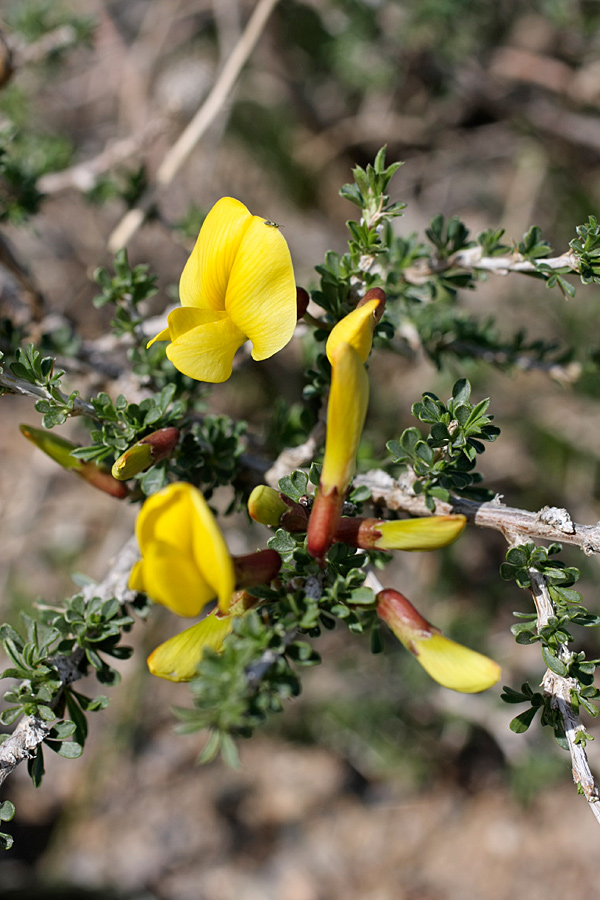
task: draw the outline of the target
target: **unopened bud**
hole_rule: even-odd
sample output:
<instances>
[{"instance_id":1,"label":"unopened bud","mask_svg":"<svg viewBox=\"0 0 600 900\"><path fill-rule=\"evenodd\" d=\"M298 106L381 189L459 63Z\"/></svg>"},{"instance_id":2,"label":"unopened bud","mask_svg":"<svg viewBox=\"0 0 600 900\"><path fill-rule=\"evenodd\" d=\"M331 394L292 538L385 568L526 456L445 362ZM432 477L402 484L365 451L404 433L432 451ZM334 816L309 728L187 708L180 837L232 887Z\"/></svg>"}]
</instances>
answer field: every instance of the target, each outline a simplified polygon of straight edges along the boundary
<instances>
[{"instance_id":1,"label":"unopened bud","mask_svg":"<svg viewBox=\"0 0 600 900\"><path fill-rule=\"evenodd\" d=\"M127 487L117 481L105 467L93 461L85 461L73 456L71 452L79 446L47 430L35 428L27 425L19 425L22 434L62 467L73 472L96 488L119 499L125 498L129 493Z\"/></svg>"},{"instance_id":2,"label":"unopened bud","mask_svg":"<svg viewBox=\"0 0 600 900\"><path fill-rule=\"evenodd\" d=\"M261 524L273 527L278 527L281 516L285 513L288 507L278 491L266 485L258 485L251 493L248 500L248 511L252 519Z\"/></svg>"},{"instance_id":3,"label":"unopened bud","mask_svg":"<svg viewBox=\"0 0 600 900\"><path fill-rule=\"evenodd\" d=\"M302 318L306 312L308 307L310 298L308 292L303 288L297 286L297 316L298 320Z\"/></svg>"},{"instance_id":4,"label":"unopened bud","mask_svg":"<svg viewBox=\"0 0 600 900\"><path fill-rule=\"evenodd\" d=\"M336 532L335 539L362 549L398 550L413 551L428 551L442 548L456 540L466 526L466 518L462 515L449 515L387 521L370 518L341 518Z\"/></svg>"},{"instance_id":5,"label":"unopened bud","mask_svg":"<svg viewBox=\"0 0 600 900\"><path fill-rule=\"evenodd\" d=\"M281 567L282 561L280 556L275 550L265 549L254 553L236 557L232 557L234 568L237 589L262 584L267 584L275 578Z\"/></svg>"},{"instance_id":6,"label":"unopened bud","mask_svg":"<svg viewBox=\"0 0 600 900\"><path fill-rule=\"evenodd\" d=\"M377 594L377 613L433 679L443 686L464 693L478 693L496 684L500 677L501 671L497 663L480 653L455 642L443 635L439 629L429 623L402 594L392 589L385 589Z\"/></svg>"},{"instance_id":7,"label":"unopened bud","mask_svg":"<svg viewBox=\"0 0 600 900\"><path fill-rule=\"evenodd\" d=\"M117 459L112 468L112 476L121 482L145 471L155 464L171 455L177 444L180 433L176 427L165 427L146 436L130 447Z\"/></svg>"},{"instance_id":8,"label":"unopened bud","mask_svg":"<svg viewBox=\"0 0 600 900\"><path fill-rule=\"evenodd\" d=\"M334 540L339 523L343 504L343 496L336 487L327 492L320 487L315 497L309 521L307 547L309 553L323 563L324 557Z\"/></svg>"}]
</instances>

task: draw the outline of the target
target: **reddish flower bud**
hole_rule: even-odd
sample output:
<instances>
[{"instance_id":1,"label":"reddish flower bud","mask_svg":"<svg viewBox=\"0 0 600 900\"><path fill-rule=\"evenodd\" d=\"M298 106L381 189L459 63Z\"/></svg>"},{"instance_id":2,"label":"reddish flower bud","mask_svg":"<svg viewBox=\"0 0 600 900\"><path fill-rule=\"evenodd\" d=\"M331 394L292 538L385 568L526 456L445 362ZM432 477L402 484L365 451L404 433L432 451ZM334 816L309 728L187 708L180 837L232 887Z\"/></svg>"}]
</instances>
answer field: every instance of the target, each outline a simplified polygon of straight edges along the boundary
<instances>
[{"instance_id":1,"label":"reddish flower bud","mask_svg":"<svg viewBox=\"0 0 600 900\"><path fill-rule=\"evenodd\" d=\"M302 318L306 312L308 307L310 298L308 293L305 289L301 287L297 287L297 314L298 320Z\"/></svg>"},{"instance_id":2,"label":"reddish flower bud","mask_svg":"<svg viewBox=\"0 0 600 900\"><path fill-rule=\"evenodd\" d=\"M281 558L275 550L267 549L241 556L232 557L234 567L236 588L239 589L260 584L267 584L275 578L281 567Z\"/></svg>"}]
</instances>

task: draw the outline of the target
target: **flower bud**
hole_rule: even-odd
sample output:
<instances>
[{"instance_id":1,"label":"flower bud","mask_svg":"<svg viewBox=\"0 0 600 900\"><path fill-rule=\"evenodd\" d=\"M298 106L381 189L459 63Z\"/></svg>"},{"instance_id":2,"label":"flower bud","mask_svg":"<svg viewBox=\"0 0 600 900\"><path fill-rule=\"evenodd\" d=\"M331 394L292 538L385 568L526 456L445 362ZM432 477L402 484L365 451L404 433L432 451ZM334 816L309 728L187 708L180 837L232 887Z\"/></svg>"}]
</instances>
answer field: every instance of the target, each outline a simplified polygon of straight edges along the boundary
<instances>
[{"instance_id":1,"label":"flower bud","mask_svg":"<svg viewBox=\"0 0 600 900\"><path fill-rule=\"evenodd\" d=\"M177 444L180 433L176 427L165 427L146 436L126 450L113 464L112 473L113 477L120 481L124 481L145 471L155 464L171 455Z\"/></svg>"},{"instance_id":2,"label":"flower bud","mask_svg":"<svg viewBox=\"0 0 600 900\"><path fill-rule=\"evenodd\" d=\"M303 288L297 286L297 317L299 321L302 318L306 312L308 307L310 298L308 292Z\"/></svg>"},{"instance_id":3,"label":"flower bud","mask_svg":"<svg viewBox=\"0 0 600 900\"><path fill-rule=\"evenodd\" d=\"M387 521L370 518L341 518L334 539L362 549L425 551L440 549L455 541L466 525L466 517L462 515L449 515Z\"/></svg>"},{"instance_id":4,"label":"flower bud","mask_svg":"<svg viewBox=\"0 0 600 900\"><path fill-rule=\"evenodd\" d=\"M443 686L462 693L478 693L496 684L500 677L501 671L497 663L485 656L447 638L434 626L427 621L402 594L392 589L385 589L377 594L377 611L379 616L388 625L395 635L433 679Z\"/></svg>"},{"instance_id":5,"label":"flower bud","mask_svg":"<svg viewBox=\"0 0 600 900\"><path fill-rule=\"evenodd\" d=\"M280 556L275 550L267 549L249 554L232 558L235 576L235 584L237 589L263 584L267 584L275 578L281 567L282 561Z\"/></svg>"},{"instance_id":6,"label":"flower bud","mask_svg":"<svg viewBox=\"0 0 600 900\"><path fill-rule=\"evenodd\" d=\"M261 524L273 527L278 527L281 516L285 513L288 507L278 491L266 485L258 485L253 490L248 499L248 511L252 519Z\"/></svg>"},{"instance_id":7,"label":"flower bud","mask_svg":"<svg viewBox=\"0 0 600 900\"><path fill-rule=\"evenodd\" d=\"M84 461L72 455L72 451L78 448L77 445L47 430L21 424L20 427L22 434L62 467L73 472L96 488L119 499L125 498L129 493L128 488L114 479L108 470L101 465L93 461Z\"/></svg>"}]
</instances>

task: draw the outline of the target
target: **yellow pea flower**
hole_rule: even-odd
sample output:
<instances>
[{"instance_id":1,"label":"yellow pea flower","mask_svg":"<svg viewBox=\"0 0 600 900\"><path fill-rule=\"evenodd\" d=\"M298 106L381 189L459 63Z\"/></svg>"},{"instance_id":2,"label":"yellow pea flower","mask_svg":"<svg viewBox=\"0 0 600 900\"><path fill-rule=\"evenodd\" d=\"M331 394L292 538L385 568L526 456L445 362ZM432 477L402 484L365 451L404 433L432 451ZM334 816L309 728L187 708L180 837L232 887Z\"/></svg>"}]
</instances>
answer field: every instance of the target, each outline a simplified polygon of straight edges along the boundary
<instances>
[{"instance_id":1,"label":"yellow pea flower","mask_svg":"<svg viewBox=\"0 0 600 900\"><path fill-rule=\"evenodd\" d=\"M220 652L225 638L232 628L232 618L243 615L259 601L239 588L270 582L276 575L281 565L281 558L276 551L269 549L233 558L229 553L223 537L201 492L188 483L174 483L148 498L144 504L136 522L136 534L143 558L133 568L129 581L130 589L146 592L156 602L185 617L198 616L208 601L218 598L218 608L195 625L158 646L147 659L151 673L175 682L192 679L206 646Z\"/></svg>"},{"instance_id":2,"label":"yellow pea flower","mask_svg":"<svg viewBox=\"0 0 600 900\"><path fill-rule=\"evenodd\" d=\"M199 615L206 603L217 597L221 612L228 612L235 585L234 565L223 537L201 492L188 483L174 483L148 498L141 509L136 524L136 533L142 557L131 572L130 587L147 593L154 601L167 607L178 615L190 617Z\"/></svg>"},{"instance_id":3,"label":"yellow pea flower","mask_svg":"<svg viewBox=\"0 0 600 900\"><path fill-rule=\"evenodd\" d=\"M182 306L172 311L168 318L168 327L152 340L170 340L166 355L180 372L197 380L216 383L226 381L231 375L233 358L239 347L249 339L253 344L252 357L261 361L282 349L292 337L297 319L296 289L293 268L288 246L278 227L259 216L253 216L242 203L228 196L218 201L207 215L194 248L182 273L179 289Z\"/></svg>"},{"instance_id":4,"label":"yellow pea flower","mask_svg":"<svg viewBox=\"0 0 600 900\"><path fill-rule=\"evenodd\" d=\"M327 429L323 464L318 491L312 508L308 529L308 550L315 557L322 560L333 540L340 517L346 490L355 472L356 456L365 421L369 396L369 382L364 364L370 352L374 328L383 311L386 295L379 289L373 289L364 299L361 304L334 327L327 341L326 352L332 367L332 374L327 413Z\"/></svg>"},{"instance_id":5,"label":"yellow pea flower","mask_svg":"<svg viewBox=\"0 0 600 900\"><path fill-rule=\"evenodd\" d=\"M385 589L377 594L377 613L433 679L443 686L462 693L476 693L488 689L498 682L501 672L499 665L491 659L448 638L421 616L412 604L400 593L392 589Z\"/></svg>"}]
</instances>

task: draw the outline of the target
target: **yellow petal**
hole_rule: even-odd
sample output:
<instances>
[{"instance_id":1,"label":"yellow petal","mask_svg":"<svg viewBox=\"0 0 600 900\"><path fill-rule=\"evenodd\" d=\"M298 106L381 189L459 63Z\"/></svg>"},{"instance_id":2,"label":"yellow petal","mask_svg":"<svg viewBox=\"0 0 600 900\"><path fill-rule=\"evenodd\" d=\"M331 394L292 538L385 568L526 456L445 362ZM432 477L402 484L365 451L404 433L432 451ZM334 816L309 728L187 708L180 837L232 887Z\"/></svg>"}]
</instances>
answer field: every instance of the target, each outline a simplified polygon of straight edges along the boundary
<instances>
[{"instance_id":1,"label":"yellow petal","mask_svg":"<svg viewBox=\"0 0 600 900\"><path fill-rule=\"evenodd\" d=\"M326 348L327 357L332 364L336 348L342 343L348 343L352 345L359 355L363 364L367 359L371 350L374 327L376 323L374 315L380 304L379 299L374 299L355 309L338 322L332 330L327 341Z\"/></svg>"},{"instance_id":2,"label":"yellow petal","mask_svg":"<svg viewBox=\"0 0 600 900\"><path fill-rule=\"evenodd\" d=\"M177 481L154 494L145 501L136 521L136 535L143 558L153 543L158 542L168 546L187 556L192 556L192 517L194 513L191 498L191 485Z\"/></svg>"},{"instance_id":3,"label":"yellow petal","mask_svg":"<svg viewBox=\"0 0 600 900\"><path fill-rule=\"evenodd\" d=\"M328 401L326 442L321 480L321 488L329 493L335 486L342 496L355 472L356 456L361 437L367 410L369 393L369 383L367 374L358 352L349 343L341 343L336 347L333 355L331 388Z\"/></svg>"},{"instance_id":4,"label":"yellow petal","mask_svg":"<svg viewBox=\"0 0 600 900\"><path fill-rule=\"evenodd\" d=\"M219 607L222 612L227 612L231 604L235 585L235 576L233 563L223 536L206 501L200 491L192 487L190 495L194 506L195 514L193 520L193 541L195 560L206 580L214 590L214 595L218 596Z\"/></svg>"},{"instance_id":5,"label":"yellow petal","mask_svg":"<svg viewBox=\"0 0 600 900\"><path fill-rule=\"evenodd\" d=\"M128 582L128 588L133 591L145 592L145 586L143 572L144 565L143 560L138 560L134 565L131 571Z\"/></svg>"},{"instance_id":6,"label":"yellow petal","mask_svg":"<svg viewBox=\"0 0 600 900\"><path fill-rule=\"evenodd\" d=\"M245 335L236 327L228 316L224 315L217 320L202 324L183 333L168 346L165 354L180 372L199 381L218 383L228 380L232 372L233 358L237 350L246 340ZM181 309L173 312L185 312Z\"/></svg>"},{"instance_id":7,"label":"yellow petal","mask_svg":"<svg viewBox=\"0 0 600 900\"><path fill-rule=\"evenodd\" d=\"M150 348L156 341L167 341L171 339L169 327L167 327L149 341L148 341L146 345L146 349Z\"/></svg>"},{"instance_id":8,"label":"yellow petal","mask_svg":"<svg viewBox=\"0 0 600 900\"><path fill-rule=\"evenodd\" d=\"M165 606L178 615L186 617L198 616L206 604L216 596L215 586L206 580L193 557L185 555L163 544L153 543L144 557L144 589L154 602Z\"/></svg>"},{"instance_id":9,"label":"yellow petal","mask_svg":"<svg viewBox=\"0 0 600 900\"><path fill-rule=\"evenodd\" d=\"M268 358L285 346L293 335L297 319L296 289L292 262L286 241L277 227L267 224L263 218L254 215L243 237L230 273L225 306L237 328L251 340L253 345L252 357L257 360Z\"/></svg>"},{"instance_id":10,"label":"yellow petal","mask_svg":"<svg viewBox=\"0 0 600 900\"><path fill-rule=\"evenodd\" d=\"M439 549L452 543L462 532L466 524L466 517L462 515L447 515L381 522L377 527L382 536L375 541L375 547L386 550L422 551Z\"/></svg>"},{"instance_id":11,"label":"yellow petal","mask_svg":"<svg viewBox=\"0 0 600 900\"><path fill-rule=\"evenodd\" d=\"M409 648L421 665L433 679L443 686L459 692L468 693L476 693L486 690L498 682L501 672L500 666L488 657L453 641L439 633L434 633L430 636L413 640Z\"/></svg>"},{"instance_id":12,"label":"yellow petal","mask_svg":"<svg viewBox=\"0 0 600 900\"><path fill-rule=\"evenodd\" d=\"M146 660L151 674L173 681L188 681L194 677L197 666L201 660L206 646L219 653L222 649L224 640L231 630L233 620L231 616L219 617L213 611L202 621L158 646Z\"/></svg>"},{"instance_id":13,"label":"yellow petal","mask_svg":"<svg viewBox=\"0 0 600 900\"><path fill-rule=\"evenodd\" d=\"M225 307L225 299L231 271L239 247L252 219L251 214L242 203L232 198L226 197L218 201L209 212L203 224L195 246L185 266L180 281L179 290L181 305L224 311Z\"/></svg>"}]
</instances>

